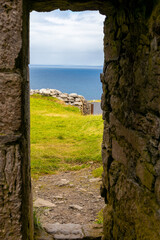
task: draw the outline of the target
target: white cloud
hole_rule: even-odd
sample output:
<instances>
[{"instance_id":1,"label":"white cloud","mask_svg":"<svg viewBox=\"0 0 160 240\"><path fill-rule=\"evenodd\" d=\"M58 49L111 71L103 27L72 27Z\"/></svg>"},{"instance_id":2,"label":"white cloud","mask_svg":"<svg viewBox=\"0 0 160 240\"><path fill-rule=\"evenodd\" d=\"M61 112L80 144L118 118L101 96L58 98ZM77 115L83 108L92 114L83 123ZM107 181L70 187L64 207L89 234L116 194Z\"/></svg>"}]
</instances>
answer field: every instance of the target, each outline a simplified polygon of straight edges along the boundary
<instances>
[{"instance_id":1,"label":"white cloud","mask_svg":"<svg viewBox=\"0 0 160 240\"><path fill-rule=\"evenodd\" d=\"M103 65L103 25L104 17L97 12L85 11L87 12L81 12L61 11L57 10L52 12L46 13L42 13L32 12L31 15L30 34L31 56L31 64L51 64L55 65L59 64L64 65Z\"/></svg>"}]
</instances>

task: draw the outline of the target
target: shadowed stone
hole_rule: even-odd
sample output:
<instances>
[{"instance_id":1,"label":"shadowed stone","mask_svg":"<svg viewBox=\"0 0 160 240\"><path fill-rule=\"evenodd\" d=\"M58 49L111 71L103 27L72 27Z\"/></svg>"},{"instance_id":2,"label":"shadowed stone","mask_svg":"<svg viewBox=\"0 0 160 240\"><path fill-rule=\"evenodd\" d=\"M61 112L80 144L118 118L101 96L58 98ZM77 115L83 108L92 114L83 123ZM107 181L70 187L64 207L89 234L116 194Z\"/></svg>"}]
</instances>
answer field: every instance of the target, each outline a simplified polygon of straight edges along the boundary
<instances>
[{"instance_id":1,"label":"shadowed stone","mask_svg":"<svg viewBox=\"0 0 160 240\"><path fill-rule=\"evenodd\" d=\"M54 237L55 240L73 239L82 239L83 237L82 226L78 224L71 224L73 223L63 224L56 223L54 224L46 224L45 226L45 230Z\"/></svg>"}]
</instances>

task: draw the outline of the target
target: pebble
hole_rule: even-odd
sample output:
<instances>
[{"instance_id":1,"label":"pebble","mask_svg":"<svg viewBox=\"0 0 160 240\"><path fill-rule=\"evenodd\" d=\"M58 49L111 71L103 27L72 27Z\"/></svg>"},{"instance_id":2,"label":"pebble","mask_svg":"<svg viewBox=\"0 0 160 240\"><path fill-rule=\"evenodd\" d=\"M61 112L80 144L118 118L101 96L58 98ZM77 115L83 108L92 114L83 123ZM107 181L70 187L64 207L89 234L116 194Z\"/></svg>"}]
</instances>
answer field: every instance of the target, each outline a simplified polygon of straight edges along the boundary
<instances>
[{"instance_id":1,"label":"pebble","mask_svg":"<svg viewBox=\"0 0 160 240\"><path fill-rule=\"evenodd\" d=\"M93 182L97 182L101 181L101 178L93 178L89 179L90 184L91 183Z\"/></svg>"},{"instance_id":2,"label":"pebble","mask_svg":"<svg viewBox=\"0 0 160 240\"><path fill-rule=\"evenodd\" d=\"M53 196L54 199L63 199L63 196L61 195L56 195L58 196Z\"/></svg>"},{"instance_id":3,"label":"pebble","mask_svg":"<svg viewBox=\"0 0 160 240\"><path fill-rule=\"evenodd\" d=\"M56 204L62 204L66 202L64 201L58 201L60 202L56 202Z\"/></svg>"},{"instance_id":4,"label":"pebble","mask_svg":"<svg viewBox=\"0 0 160 240\"><path fill-rule=\"evenodd\" d=\"M69 209L70 208L78 210L82 210L84 208L78 205L69 205Z\"/></svg>"},{"instance_id":5,"label":"pebble","mask_svg":"<svg viewBox=\"0 0 160 240\"><path fill-rule=\"evenodd\" d=\"M74 184L69 184L70 187L74 187Z\"/></svg>"},{"instance_id":6,"label":"pebble","mask_svg":"<svg viewBox=\"0 0 160 240\"><path fill-rule=\"evenodd\" d=\"M60 180L60 181L56 183L56 185L61 187L62 186L68 185L69 184L69 180L63 179Z\"/></svg>"},{"instance_id":7,"label":"pebble","mask_svg":"<svg viewBox=\"0 0 160 240\"><path fill-rule=\"evenodd\" d=\"M87 192L87 190L83 188L79 188L79 191L86 192Z\"/></svg>"},{"instance_id":8,"label":"pebble","mask_svg":"<svg viewBox=\"0 0 160 240\"><path fill-rule=\"evenodd\" d=\"M49 201L39 198L37 198L34 203L34 206L37 207L56 207L56 205Z\"/></svg>"}]
</instances>

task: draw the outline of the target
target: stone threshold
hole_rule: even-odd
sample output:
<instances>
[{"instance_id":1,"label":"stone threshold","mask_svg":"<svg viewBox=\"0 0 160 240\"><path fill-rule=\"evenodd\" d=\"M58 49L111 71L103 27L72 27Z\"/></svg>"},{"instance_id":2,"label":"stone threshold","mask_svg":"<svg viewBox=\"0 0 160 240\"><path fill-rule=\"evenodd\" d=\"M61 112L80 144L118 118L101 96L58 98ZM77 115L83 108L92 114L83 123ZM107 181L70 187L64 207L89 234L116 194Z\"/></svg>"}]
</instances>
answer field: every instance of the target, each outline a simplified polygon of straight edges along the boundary
<instances>
[{"instance_id":1,"label":"stone threshold","mask_svg":"<svg viewBox=\"0 0 160 240\"><path fill-rule=\"evenodd\" d=\"M103 232L103 228L101 224L93 224L83 225L70 223L64 224L57 223L51 224L47 223L49 224L45 224L42 229L35 229L35 240L80 240L99 240L102 238Z\"/></svg>"}]
</instances>

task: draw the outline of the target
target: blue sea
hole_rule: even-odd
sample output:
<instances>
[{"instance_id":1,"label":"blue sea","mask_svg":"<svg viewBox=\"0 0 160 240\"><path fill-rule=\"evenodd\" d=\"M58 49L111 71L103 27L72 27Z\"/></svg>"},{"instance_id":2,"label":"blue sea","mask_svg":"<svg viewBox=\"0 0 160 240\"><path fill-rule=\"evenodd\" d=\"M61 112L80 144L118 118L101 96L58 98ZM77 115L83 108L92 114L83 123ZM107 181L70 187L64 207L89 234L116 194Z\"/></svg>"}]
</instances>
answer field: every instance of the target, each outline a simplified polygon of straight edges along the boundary
<instances>
[{"instance_id":1,"label":"blue sea","mask_svg":"<svg viewBox=\"0 0 160 240\"><path fill-rule=\"evenodd\" d=\"M101 98L102 90L102 85L100 81L100 73L102 73L102 67L96 66L98 67L76 66L58 66L30 65L30 88L33 89L50 88L59 90L66 93L76 93L80 95L82 95L88 100L99 99Z\"/></svg>"}]
</instances>

